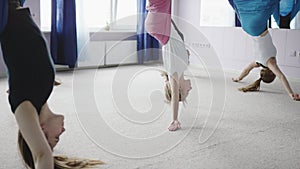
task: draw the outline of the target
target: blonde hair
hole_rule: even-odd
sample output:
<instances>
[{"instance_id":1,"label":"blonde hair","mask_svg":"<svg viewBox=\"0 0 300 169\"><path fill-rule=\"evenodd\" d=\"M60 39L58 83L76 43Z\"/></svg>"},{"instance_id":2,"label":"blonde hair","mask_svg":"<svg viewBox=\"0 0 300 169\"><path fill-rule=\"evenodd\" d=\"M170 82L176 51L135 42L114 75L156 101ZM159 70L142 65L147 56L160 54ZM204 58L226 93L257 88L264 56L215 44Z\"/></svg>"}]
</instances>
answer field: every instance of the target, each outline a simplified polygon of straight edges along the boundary
<instances>
[{"instance_id":1,"label":"blonde hair","mask_svg":"<svg viewBox=\"0 0 300 169\"><path fill-rule=\"evenodd\" d=\"M260 74L260 78L253 83L245 87L244 87L237 89L244 92L253 91L258 91L260 88L260 82L262 81L266 83L270 83L273 82L276 77L276 76L270 69L266 68L262 69L261 68Z\"/></svg>"},{"instance_id":2,"label":"blonde hair","mask_svg":"<svg viewBox=\"0 0 300 169\"><path fill-rule=\"evenodd\" d=\"M168 103L170 103L172 98L172 93L170 81L168 76L167 72L163 71L161 71L161 76L164 78L165 82L164 88L165 98ZM182 101L182 93L180 89L179 92L179 101Z\"/></svg>"},{"instance_id":3,"label":"blonde hair","mask_svg":"<svg viewBox=\"0 0 300 169\"><path fill-rule=\"evenodd\" d=\"M105 163L99 160L78 159L76 158L69 158L65 156L54 156L54 163L55 169L85 169L89 168L94 167L97 165L103 164ZM25 164L26 168L33 169L35 169L34 163L31 151L30 150L28 145L24 139L22 135L19 130L18 135L18 147L21 155Z\"/></svg>"}]
</instances>

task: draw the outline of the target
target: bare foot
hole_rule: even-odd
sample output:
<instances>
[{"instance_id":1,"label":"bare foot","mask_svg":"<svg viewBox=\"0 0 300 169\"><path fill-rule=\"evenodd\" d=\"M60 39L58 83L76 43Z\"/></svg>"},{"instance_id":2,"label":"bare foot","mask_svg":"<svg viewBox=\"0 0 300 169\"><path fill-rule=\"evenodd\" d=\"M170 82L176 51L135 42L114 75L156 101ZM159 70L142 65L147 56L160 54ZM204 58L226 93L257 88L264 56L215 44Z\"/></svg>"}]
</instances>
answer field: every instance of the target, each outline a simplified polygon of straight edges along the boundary
<instances>
[{"instance_id":1,"label":"bare foot","mask_svg":"<svg viewBox=\"0 0 300 169\"><path fill-rule=\"evenodd\" d=\"M175 131L181 128L180 123L176 120L172 122L169 127L168 126L169 131Z\"/></svg>"}]
</instances>

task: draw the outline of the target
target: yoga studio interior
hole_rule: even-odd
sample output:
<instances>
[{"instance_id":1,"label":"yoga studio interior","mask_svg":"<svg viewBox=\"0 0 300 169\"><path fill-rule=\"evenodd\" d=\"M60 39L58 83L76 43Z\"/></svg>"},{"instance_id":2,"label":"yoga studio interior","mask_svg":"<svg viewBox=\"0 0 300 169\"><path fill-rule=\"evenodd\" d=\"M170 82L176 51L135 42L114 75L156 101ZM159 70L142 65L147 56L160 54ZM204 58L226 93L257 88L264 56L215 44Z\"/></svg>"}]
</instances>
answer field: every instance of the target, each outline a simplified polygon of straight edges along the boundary
<instances>
[{"instance_id":1,"label":"yoga studio interior","mask_svg":"<svg viewBox=\"0 0 300 169\"><path fill-rule=\"evenodd\" d=\"M261 67L255 67L248 75L238 82L234 82L233 78L238 78L248 65L255 61L256 49L253 45L251 38L237 22L239 18L227 0L171 0L171 17L184 37L184 43L188 53L187 67L182 76L190 80L192 88L184 101L179 101L178 112L178 120L181 128L175 131L169 131L168 128L173 119L174 104L166 99L165 92L166 79L162 77L162 72L166 71L164 59L164 46L146 32L145 24L147 0L26 0L24 6L30 8L32 18L42 31L55 67L55 80L61 85L55 85L48 100L48 104L53 112L64 115L64 126L66 130L59 138L59 142L53 150L53 155L63 155L69 157L100 160L105 163L94 167L102 169L300 169L300 102L293 99L278 76L272 83L261 82L260 87L254 91L244 92L240 89L260 79ZM277 52L275 57L279 68L286 78L293 92L300 95L300 13L290 21L290 28L280 28L272 15L267 22L268 30ZM17 144L18 126L9 103L9 73L6 67L2 52L0 54L0 169L25 169ZM39 83L39 78L27 83L34 84ZM173 78L169 73L166 77Z\"/></svg>"}]
</instances>

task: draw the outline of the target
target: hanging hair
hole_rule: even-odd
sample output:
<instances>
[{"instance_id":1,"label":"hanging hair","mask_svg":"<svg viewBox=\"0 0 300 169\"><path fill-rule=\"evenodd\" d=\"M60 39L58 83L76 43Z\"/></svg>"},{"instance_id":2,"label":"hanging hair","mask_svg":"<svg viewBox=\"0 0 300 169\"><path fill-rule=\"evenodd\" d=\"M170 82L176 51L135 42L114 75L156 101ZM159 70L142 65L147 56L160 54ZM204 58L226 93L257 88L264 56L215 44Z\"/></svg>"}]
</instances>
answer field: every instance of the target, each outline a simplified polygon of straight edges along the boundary
<instances>
[{"instance_id":1,"label":"hanging hair","mask_svg":"<svg viewBox=\"0 0 300 169\"><path fill-rule=\"evenodd\" d=\"M27 168L31 168L34 169L35 167L34 168L34 163L33 159L32 154L27 143L25 141L20 131L18 133L18 147L21 155L23 159L23 161L27 167Z\"/></svg>"},{"instance_id":2,"label":"hanging hair","mask_svg":"<svg viewBox=\"0 0 300 169\"><path fill-rule=\"evenodd\" d=\"M97 165L103 164L105 163L99 160L77 159L79 158L69 158L65 156L54 156L54 168L57 169L87 169L93 167L94 167ZM19 150L25 164L26 168L31 169L35 169L34 163L31 151L30 150L28 145L24 139L22 135L19 130L18 135L18 144Z\"/></svg>"},{"instance_id":3,"label":"hanging hair","mask_svg":"<svg viewBox=\"0 0 300 169\"><path fill-rule=\"evenodd\" d=\"M266 83L270 83L273 82L276 77L276 76L270 69L266 68L262 69L261 68L260 74L260 78L253 83L245 87L244 87L237 89L244 92L253 91L258 91L260 88L260 82L262 81Z\"/></svg>"},{"instance_id":4,"label":"hanging hair","mask_svg":"<svg viewBox=\"0 0 300 169\"><path fill-rule=\"evenodd\" d=\"M171 86L168 75L164 70L163 72L162 70L161 75L164 79L165 81L164 86L164 90L166 102L170 103L171 101L172 95Z\"/></svg>"},{"instance_id":5,"label":"hanging hair","mask_svg":"<svg viewBox=\"0 0 300 169\"><path fill-rule=\"evenodd\" d=\"M168 72L162 71L161 72L161 76L164 78L165 82L164 88L165 98L167 103L170 103L172 98L172 93L171 86L168 74L166 73ZM182 101L181 96L182 98L182 94L180 89L179 92L179 101Z\"/></svg>"},{"instance_id":6,"label":"hanging hair","mask_svg":"<svg viewBox=\"0 0 300 169\"><path fill-rule=\"evenodd\" d=\"M262 81L266 83L270 83L273 82L276 77L276 76L270 69L266 68L262 69L261 68L260 74Z\"/></svg>"}]
</instances>

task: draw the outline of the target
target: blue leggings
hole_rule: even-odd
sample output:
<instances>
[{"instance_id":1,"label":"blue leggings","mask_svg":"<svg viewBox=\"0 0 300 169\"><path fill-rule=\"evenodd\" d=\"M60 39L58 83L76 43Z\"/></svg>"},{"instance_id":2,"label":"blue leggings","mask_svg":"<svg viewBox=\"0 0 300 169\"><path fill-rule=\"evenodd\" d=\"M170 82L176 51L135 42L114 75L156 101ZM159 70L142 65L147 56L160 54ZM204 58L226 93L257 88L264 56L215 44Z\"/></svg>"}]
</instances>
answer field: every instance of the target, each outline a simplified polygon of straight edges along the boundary
<instances>
[{"instance_id":1,"label":"blue leggings","mask_svg":"<svg viewBox=\"0 0 300 169\"><path fill-rule=\"evenodd\" d=\"M258 36L262 34L267 28L267 22L271 15L273 14L275 19L278 24L279 22L280 15L279 10L279 4L280 0L233 0L233 6L240 20L243 30L252 36ZM291 12L291 20L296 15L299 10L300 6L300 4L299 0L297 0Z\"/></svg>"},{"instance_id":2,"label":"blue leggings","mask_svg":"<svg viewBox=\"0 0 300 169\"><path fill-rule=\"evenodd\" d=\"M297 14L300 9L300 0L296 0L296 3L294 3L292 8L290 12L291 16L290 14L290 20L292 20ZM273 16L275 20L278 25L280 24L280 14L283 12L279 10L280 8L278 5L277 7L274 11ZM286 15L288 14L283 14L283 16Z\"/></svg>"}]
</instances>

